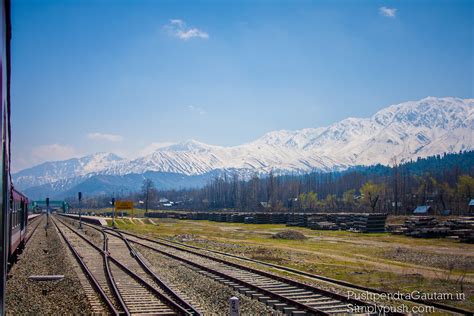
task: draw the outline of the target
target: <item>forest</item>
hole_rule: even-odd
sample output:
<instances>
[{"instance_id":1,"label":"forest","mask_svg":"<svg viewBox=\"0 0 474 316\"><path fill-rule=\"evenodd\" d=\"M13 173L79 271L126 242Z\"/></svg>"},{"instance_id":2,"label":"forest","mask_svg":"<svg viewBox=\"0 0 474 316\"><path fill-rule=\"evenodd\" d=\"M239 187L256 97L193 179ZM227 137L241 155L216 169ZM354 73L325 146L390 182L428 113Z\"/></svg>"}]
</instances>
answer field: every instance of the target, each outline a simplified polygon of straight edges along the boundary
<instances>
[{"instance_id":1,"label":"forest","mask_svg":"<svg viewBox=\"0 0 474 316\"><path fill-rule=\"evenodd\" d=\"M255 174L248 179L241 179L237 173L226 173L214 179L203 187L194 189L158 191L151 180L145 179L142 188L135 193L119 198L135 200L138 206L147 210L152 209L212 210L231 209L242 211L307 212L384 212L396 215L409 214L418 205L430 205L436 213L446 210L451 210L452 214L469 214L469 200L474 198L474 150L459 153L438 155L402 163L393 160L391 166L376 165L367 167L363 166L354 167L340 172L313 172L305 174L293 174L277 175L272 172L266 175ZM109 204L110 196L89 198L86 202L90 207L100 207Z\"/></svg>"}]
</instances>

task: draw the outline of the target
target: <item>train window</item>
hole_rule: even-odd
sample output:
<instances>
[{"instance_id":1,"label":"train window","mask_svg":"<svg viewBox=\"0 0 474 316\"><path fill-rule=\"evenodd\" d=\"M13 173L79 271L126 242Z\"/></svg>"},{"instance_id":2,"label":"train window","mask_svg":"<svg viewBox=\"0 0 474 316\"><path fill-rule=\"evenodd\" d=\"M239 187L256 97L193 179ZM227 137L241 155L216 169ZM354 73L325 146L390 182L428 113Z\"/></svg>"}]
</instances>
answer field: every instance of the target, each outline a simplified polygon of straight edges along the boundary
<instances>
[{"instance_id":1,"label":"train window","mask_svg":"<svg viewBox=\"0 0 474 316\"><path fill-rule=\"evenodd\" d=\"M25 206L26 204L24 200L21 200L20 207L20 227L22 231L24 229L25 215Z\"/></svg>"},{"instance_id":2,"label":"train window","mask_svg":"<svg viewBox=\"0 0 474 316\"><path fill-rule=\"evenodd\" d=\"M14 227L16 228L18 225L18 203L19 202L15 201L14 206L15 206L14 211L15 224Z\"/></svg>"},{"instance_id":3,"label":"train window","mask_svg":"<svg viewBox=\"0 0 474 316\"><path fill-rule=\"evenodd\" d=\"M14 200L12 207L12 228L15 228L16 226L16 215L15 217L16 211L16 204Z\"/></svg>"}]
</instances>

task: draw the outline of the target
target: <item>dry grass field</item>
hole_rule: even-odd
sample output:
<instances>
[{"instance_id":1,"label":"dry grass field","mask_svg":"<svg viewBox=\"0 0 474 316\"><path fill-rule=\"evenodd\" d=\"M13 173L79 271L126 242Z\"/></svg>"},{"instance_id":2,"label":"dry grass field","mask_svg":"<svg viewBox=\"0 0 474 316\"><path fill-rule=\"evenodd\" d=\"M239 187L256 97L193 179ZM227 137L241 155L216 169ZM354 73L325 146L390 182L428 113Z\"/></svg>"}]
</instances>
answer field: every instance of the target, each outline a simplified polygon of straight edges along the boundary
<instances>
[{"instance_id":1,"label":"dry grass field","mask_svg":"<svg viewBox=\"0 0 474 316\"><path fill-rule=\"evenodd\" d=\"M446 303L474 310L474 245L461 243L445 239L418 239L384 233L374 234L366 234L341 231L317 231L304 228L290 228L306 235L306 240L292 240L272 238L275 234L290 229L284 225L264 225L167 219L153 219L155 225L147 221L139 223L120 218L117 222L119 228L146 235L165 237L197 246L245 256L251 258L287 266L309 272L389 291L399 291L404 292L419 291L429 293L438 292L465 293L466 300Z\"/></svg>"}]
</instances>

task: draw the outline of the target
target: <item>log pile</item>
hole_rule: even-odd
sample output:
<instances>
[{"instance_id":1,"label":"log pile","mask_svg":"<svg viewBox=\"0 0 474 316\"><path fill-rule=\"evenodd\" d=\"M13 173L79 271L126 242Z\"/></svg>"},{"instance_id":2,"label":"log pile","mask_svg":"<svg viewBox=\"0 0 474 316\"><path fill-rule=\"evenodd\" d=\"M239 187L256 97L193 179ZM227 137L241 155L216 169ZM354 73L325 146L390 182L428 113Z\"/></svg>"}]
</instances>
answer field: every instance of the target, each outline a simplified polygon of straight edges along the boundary
<instances>
[{"instance_id":1,"label":"log pile","mask_svg":"<svg viewBox=\"0 0 474 316\"><path fill-rule=\"evenodd\" d=\"M396 225L392 225L389 230L393 233L397 234L402 233L408 236L418 238L448 238L458 240L461 242L474 243L474 217L464 217L452 218L445 221L440 221L436 218L431 216L410 216L405 222L404 226Z\"/></svg>"},{"instance_id":2,"label":"log pile","mask_svg":"<svg viewBox=\"0 0 474 316\"><path fill-rule=\"evenodd\" d=\"M348 230L360 232L383 232L385 229L386 214L374 213L293 213L271 212L248 212L222 211L220 212L155 212L146 214L147 217L167 217L183 219L204 220L219 222L258 224L284 224L291 226L307 227L312 229L335 230Z\"/></svg>"}]
</instances>

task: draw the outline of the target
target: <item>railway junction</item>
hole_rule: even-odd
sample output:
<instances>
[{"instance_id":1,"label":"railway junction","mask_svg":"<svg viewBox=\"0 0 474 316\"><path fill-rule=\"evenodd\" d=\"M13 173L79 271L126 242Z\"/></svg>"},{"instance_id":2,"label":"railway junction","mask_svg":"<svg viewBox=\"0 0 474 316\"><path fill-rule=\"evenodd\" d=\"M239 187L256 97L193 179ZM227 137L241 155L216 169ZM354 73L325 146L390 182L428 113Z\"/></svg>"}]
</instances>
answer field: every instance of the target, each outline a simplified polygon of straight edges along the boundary
<instances>
[{"instance_id":1,"label":"railway junction","mask_svg":"<svg viewBox=\"0 0 474 316\"><path fill-rule=\"evenodd\" d=\"M377 290L290 268L217 251L212 251L161 238L150 238L125 231L102 226L97 218L89 217L80 226L77 217L54 214L48 216L43 214L29 219L27 247L10 270L7 285L7 310L9 314L73 314L178 315L229 315L232 302L238 301L238 309L234 314L247 315L319 315L378 314L402 315L407 313L401 306L417 307L421 310L429 311L434 310L442 314L471 314L466 310L441 304L414 299L402 301L359 299L364 293L385 294Z\"/></svg>"}]
</instances>

